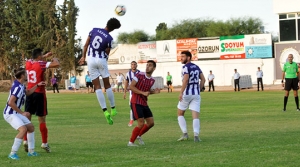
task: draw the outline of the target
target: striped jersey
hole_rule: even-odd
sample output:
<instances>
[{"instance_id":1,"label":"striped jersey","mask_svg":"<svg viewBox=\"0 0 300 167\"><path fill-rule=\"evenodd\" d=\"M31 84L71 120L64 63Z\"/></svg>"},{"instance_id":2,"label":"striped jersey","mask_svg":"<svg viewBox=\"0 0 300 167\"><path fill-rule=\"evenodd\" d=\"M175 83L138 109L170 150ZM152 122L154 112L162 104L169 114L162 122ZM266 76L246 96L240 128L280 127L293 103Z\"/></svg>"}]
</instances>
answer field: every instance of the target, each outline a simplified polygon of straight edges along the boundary
<instances>
[{"instance_id":1,"label":"striped jersey","mask_svg":"<svg viewBox=\"0 0 300 167\"><path fill-rule=\"evenodd\" d=\"M93 30L89 32L90 41L89 45L88 56L90 56L98 58L108 58L108 56L105 51L107 48L111 48L112 46L113 39L112 37L107 30L100 28L93 28Z\"/></svg>"},{"instance_id":2,"label":"striped jersey","mask_svg":"<svg viewBox=\"0 0 300 167\"><path fill-rule=\"evenodd\" d=\"M126 77L126 81L127 80L129 85L130 85L133 78L136 74L140 72L139 70L136 70L136 72L132 72L131 68L128 73L127 71Z\"/></svg>"},{"instance_id":3,"label":"striped jersey","mask_svg":"<svg viewBox=\"0 0 300 167\"><path fill-rule=\"evenodd\" d=\"M200 75L202 72L200 68L196 65L192 63L187 63L189 64L185 64L182 68L182 80L185 74L187 74L189 75L189 79L186 87L183 93L183 95L200 95L200 87L199 83Z\"/></svg>"},{"instance_id":4,"label":"striped jersey","mask_svg":"<svg viewBox=\"0 0 300 167\"><path fill-rule=\"evenodd\" d=\"M11 96L15 96L16 97L16 101L15 102L18 108L20 108L24 105L26 93L25 92L26 89L23 84L22 84L17 80L15 80L10 90L10 93L7 101L6 106L4 110L4 114L17 114L17 112L12 109L8 104L8 102Z\"/></svg>"},{"instance_id":5,"label":"striped jersey","mask_svg":"<svg viewBox=\"0 0 300 167\"><path fill-rule=\"evenodd\" d=\"M43 61L27 60L26 63L26 70L28 79L28 83L27 87L28 91L30 89L42 81L45 81L44 73L46 69L50 64L50 62ZM35 92L40 93L44 93L45 91L45 86L43 85L44 86L39 86L35 91Z\"/></svg>"},{"instance_id":6,"label":"striped jersey","mask_svg":"<svg viewBox=\"0 0 300 167\"><path fill-rule=\"evenodd\" d=\"M152 86L154 85L155 81L151 76L150 78L145 75L147 74L143 72L139 72L133 77L133 81L134 80L137 82L135 86L138 90L145 92L150 91ZM140 94L137 94L132 91L132 94L131 103L137 104L145 106L148 106L147 101L147 97Z\"/></svg>"}]
</instances>

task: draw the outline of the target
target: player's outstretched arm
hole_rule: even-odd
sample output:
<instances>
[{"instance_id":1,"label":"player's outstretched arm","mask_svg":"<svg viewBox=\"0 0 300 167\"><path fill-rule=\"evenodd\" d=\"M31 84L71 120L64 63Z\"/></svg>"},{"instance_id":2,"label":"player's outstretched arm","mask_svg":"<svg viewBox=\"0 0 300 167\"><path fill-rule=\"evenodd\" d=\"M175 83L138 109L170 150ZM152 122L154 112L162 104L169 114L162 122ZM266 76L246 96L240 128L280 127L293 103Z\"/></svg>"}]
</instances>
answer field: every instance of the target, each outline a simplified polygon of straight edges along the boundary
<instances>
[{"instance_id":1,"label":"player's outstretched arm","mask_svg":"<svg viewBox=\"0 0 300 167\"><path fill-rule=\"evenodd\" d=\"M39 83L32 87L31 89L27 90L26 91L26 96L28 96L32 94L38 87L46 85L45 84L45 82L43 81Z\"/></svg>"},{"instance_id":2,"label":"player's outstretched arm","mask_svg":"<svg viewBox=\"0 0 300 167\"><path fill-rule=\"evenodd\" d=\"M78 61L79 65L81 65L85 63L85 60L87 51L90 41L90 36L88 36L88 37L85 44L83 48L83 51L81 59Z\"/></svg>"},{"instance_id":3,"label":"player's outstretched arm","mask_svg":"<svg viewBox=\"0 0 300 167\"><path fill-rule=\"evenodd\" d=\"M61 65L60 64L57 58L53 58L51 63L49 64L48 68L57 68Z\"/></svg>"},{"instance_id":4,"label":"player's outstretched arm","mask_svg":"<svg viewBox=\"0 0 300 167\"><path fill-rule=\"evenodd\" d=\"M46 53L46 54L41 57L43 58L47 58L52 56L52 52L50 52Z\"/></svg>"}]
</instances>

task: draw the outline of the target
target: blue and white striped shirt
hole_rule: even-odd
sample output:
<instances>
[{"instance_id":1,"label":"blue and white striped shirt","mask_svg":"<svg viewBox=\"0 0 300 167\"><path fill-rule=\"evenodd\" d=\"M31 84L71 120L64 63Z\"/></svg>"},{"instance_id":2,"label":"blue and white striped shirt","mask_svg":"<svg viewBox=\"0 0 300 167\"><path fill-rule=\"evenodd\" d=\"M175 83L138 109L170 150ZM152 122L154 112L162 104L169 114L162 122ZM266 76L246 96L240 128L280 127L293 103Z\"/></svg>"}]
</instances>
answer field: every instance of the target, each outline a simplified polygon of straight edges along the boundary
<instances>
[{"instance_id":1,"label":"blue and white striped shirt","mask_svg":"<svg viewBox=\"0 0 300 167\"><path fill-rule=\"evenodd\" d=\"M21 108L24 104L26 95L25 91L26 89L23 84L22 84L17 80L15 80L10 91L10 93L7 101L6 106L4 110L4 114L17 114L17 112L12 109L8 104L8 102L11 96L15 96L17 99L15 102L18 108Z\"/></svg>"},{"instance_id":2,"label":"blue and white striped shirt","mask_svg":"<svg viewBox=\"0 0 300 167\"><path fill-rule=\"evenodd\" d=\"M129 85L130 85L133 78L136 74L140 72L139 70L136 70L136 72L132 72L132 70L129 70L129 72L127 72L126 76L126 80L127 80Z\"/></svg>"},{"instance_id":3,"label":"blue and white striped shirt","mask_svg":"<svg viewBox=\"0 0 300 167\"><path fill-rule=\"evenodd\" d=\"M185 74L187 74L189 75L189 79L186 87L183 93L183 95L200 95L200 87L199 83L200 75L202 72L200 68L196 65L192 63L187 63L189 64L185 64L182 68L182 80Z\"/></svg>"}]
</instances>

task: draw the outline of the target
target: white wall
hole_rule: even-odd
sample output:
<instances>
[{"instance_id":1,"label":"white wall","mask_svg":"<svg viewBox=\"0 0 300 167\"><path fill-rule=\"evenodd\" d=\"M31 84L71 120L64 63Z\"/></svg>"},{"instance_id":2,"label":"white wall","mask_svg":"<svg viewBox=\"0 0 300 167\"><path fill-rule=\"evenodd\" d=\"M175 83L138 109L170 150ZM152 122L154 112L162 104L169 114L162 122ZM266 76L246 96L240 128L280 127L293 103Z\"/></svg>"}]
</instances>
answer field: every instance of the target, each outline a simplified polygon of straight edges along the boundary
<instances>
[{"instance_id":1,"label":"white wall","mask_svg":"<svg viewBox=\"0 0 300 167\"><path fill-rule=\"evenodd\" d=\"M206 79L208 75L210 70L212 70L215 76L215 80L214 82L216 86L227 86L231 85L231 80L234 73L235 67L240 74L241 75L251 75L252 83L256 84L257 80L256 75L257 67L261 67L261 69L264 73L263 80L264 84L273 84L275 80L275 59L242 59L220 60L202 61L198 61L192 62L199 65ZM168 71L173 77L173 85L176 86L181 85L181 70L182 64L179 62L171 62L167 63L157 63L157 67L152 76L161 76L165 79ZM108 68L116 70L119 69L126 69L130 68L130 64L117 64L113 65L108 65ZM81 86L85 86L85 78L87 67L85 66L81 76L77 76ZM138 64L138 69L145 72L146 64ZM208 82L205 83L208 85Z\"/></svg>"},{"instance_id":2,"label":"white wall","mask_svg":"<svg viewBox=\"0 0 300 167\"><path fill-rule=\"evenodd\" d=\"M273 7L274 13L279 13L277 14L283 13L287 13L300 12L300 0L273 0Z\"/></svg>"}]
</instances>

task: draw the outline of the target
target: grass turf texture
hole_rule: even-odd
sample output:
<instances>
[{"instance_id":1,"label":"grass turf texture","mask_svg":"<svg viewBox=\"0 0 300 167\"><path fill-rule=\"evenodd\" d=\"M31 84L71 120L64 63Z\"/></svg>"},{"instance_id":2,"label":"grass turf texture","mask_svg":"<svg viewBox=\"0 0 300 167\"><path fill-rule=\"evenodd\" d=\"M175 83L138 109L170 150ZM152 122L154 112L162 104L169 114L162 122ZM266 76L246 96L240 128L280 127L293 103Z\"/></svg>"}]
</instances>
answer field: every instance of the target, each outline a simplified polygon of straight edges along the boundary
<instances>
[{"instance_id":1,"label":"grass turf texture","mask_svg":"<svg viewBox=\"0 0 300 167\"><path fill-rule=\"evenodd\" d=\"M190 140L182 142L175 141L182 135L177 122L177 112L178 92L168 93L163 92L157 95L150 95L149 104L154 116L155 126L143 136L146 146L134 147L126 147L133 128L127 126L129 119L129 110L128 99L123 100L123 93L115 93L118 115L114 117L114 125L108 125L96 99L95 94L65 93L56 94L48 93L48 112L47 123L49 134L49 142L52 152L48 154L40 148L41 140L37 118L33 116L33 122L35 126L36 150L41 155L37 157L27 157L22 146L17 154L21 157L19 161L7 159L16 133L4 120L0 121L0 167L7 167L17 166L21 167L40 166L68 167L129 166L211 166L298 166L300 162L298 157L299 153L300 139L299 128L300 112L297 112L293 96L290 95L287 107L287 112L282 112L284 91L246 92L202 92L201 121L201 132L200 137L203 142L197 143L193 142L192 124L191 113L187 111L186 116ZM8 93L0 93L0 100L2 108L4 108Z\"/></svg>"}]
</instances>

